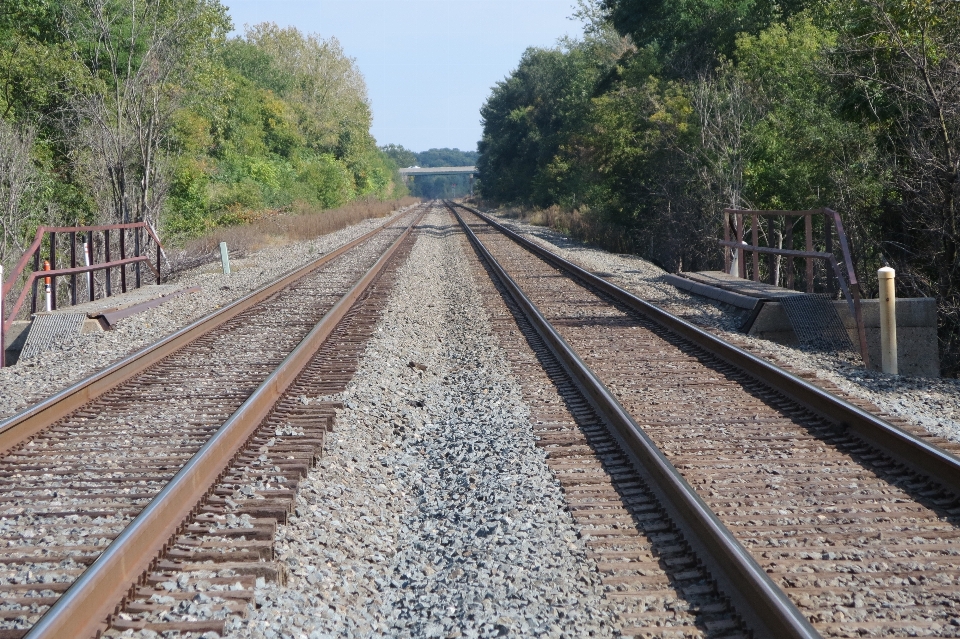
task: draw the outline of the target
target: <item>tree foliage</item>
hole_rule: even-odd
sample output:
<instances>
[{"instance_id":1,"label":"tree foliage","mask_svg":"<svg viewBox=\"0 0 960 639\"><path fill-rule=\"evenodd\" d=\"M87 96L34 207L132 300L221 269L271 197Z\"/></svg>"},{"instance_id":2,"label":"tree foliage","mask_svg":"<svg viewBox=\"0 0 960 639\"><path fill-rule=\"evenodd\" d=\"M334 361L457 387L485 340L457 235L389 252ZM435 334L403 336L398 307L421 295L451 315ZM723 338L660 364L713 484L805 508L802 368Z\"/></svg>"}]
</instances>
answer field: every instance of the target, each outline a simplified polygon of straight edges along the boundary
<instances>
[{"instance_id":1,"label":"tree foliage","mask_svg":"<svg viewBox=\"0 0 960 639\"><path fill-rule=\"evenodd\" d=\"M677 65L678 72L692 64L699 67L721 56L733 55L737 35L743 33L757 33L775 22L785 20L809 4L803 0L603 0L601 4L615 27L622 33L630 35L639 47L654 46Z\"/></svg>"},{"instance_id":2,"label":"tree foliage","mask_svg":"<svg viewBox=\"0 0 960 639\"><path fill-rule=\"evenodd\" d=\"M716 245L723 207L802 209L828 206L841 212L853 241L856 266L870 289L876 268L888 260L902 274L900 295L936 296L939 303L944 370L960 372L960 116L960 13L952 0L777 1L759 0L580 0L577 15L588 23L583 40L525 52L514 71L494 88L482 111L484 127L480 158L482 195L495 201L536 207L562 206L588 221L580 232L619 250L632 249L670 269L716 268L722 256Z\"/></svg>"},{"instance_id":3,"label":"tree foliage","mask_svg":"<svg viewBox=\"0 0 960 639\"><path fill-rule=\"evenodd\" d=\"M220 0L10 0L0 4L0 168L3 243L0 258L5 261L38 224L148 220L171 236L196 234L214 225L238 223L269 210L336 207L352 199L405 194L404 186L395 179L395 165L377 146L369 131L372 119L363 77L337 41L266 23L249 27L242 37L227 38L231 23Z\"/></svg>"},{"instance_id":4,"label":"tree foliage","mask_svg":"<svg viewBox=\"0 0 960 639\"><path fill-rule=\"evenodd\" d=\"M283 208L297 201L316 208L333 208L356 198L401 195L403 186L395 179L393 162L377 148L369 130L372 121L363 76L335 39L326 40L267 23L248 28L244 37L228 40L216 53L207 84L210 90L198 91L178 123L179 158L172 195L179 215L171 217L172 230L187 234L212 223L235 223L254 211Z\"/></svg>"}]
</instances>

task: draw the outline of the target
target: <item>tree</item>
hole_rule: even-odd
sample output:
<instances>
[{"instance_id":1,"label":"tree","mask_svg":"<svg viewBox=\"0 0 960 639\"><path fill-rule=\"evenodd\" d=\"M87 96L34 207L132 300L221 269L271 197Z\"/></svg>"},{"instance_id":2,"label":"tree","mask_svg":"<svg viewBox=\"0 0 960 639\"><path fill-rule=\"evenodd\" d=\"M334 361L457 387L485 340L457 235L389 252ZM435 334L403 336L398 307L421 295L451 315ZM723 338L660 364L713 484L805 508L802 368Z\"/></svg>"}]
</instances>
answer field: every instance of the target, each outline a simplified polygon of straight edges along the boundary
<instances>
[{"instance_id":1,"label":"tree","mask_svg":"<svg viewBox=\"0 0 960 639\"><path fill-rule=\"evenodd\" d=\"M71 42L65 40L62 27L62 3L57 1L21 0L4 3L0 10L0 118L21 121L53 117L83 84L84 68ZM47 121L42 124L49 127L53 122Z\"/></svg>"},{"instance_id":2,"label":"tree","mask_svg":"<svg viewBox=\"0 0 960 639\"><path fill-rule=\"evenodd\" d=\"M545 178L545 169L553 160L571 132L580 129L590 109L591 101L601 79L615 68L618 58L628 50L620 39L604 35L579 42L564 41L554 49L528 49L523 55L517 69L506 79L496 85L481 112L484 128L478 147L480 155L477 165L481 175L481 191L484 196L506 202L548 206L554 202L556 182Z\"/></svg>"},{"instance_id":3,"label":"tree","mask_svg":"<svg viewBox=\"0 0 960 639\"><path fill-rule=\"evenodd\" d=\"M400 145L391 144L380 147L380 150L385 154L396 164L397 168L406 168L418 165L418 159L416 153Z\"/></svg>"},{"instance_id":4,"label":"tree","mask_svg":"<svg viewBox=\"0 0 960 639\"><path fill-rule=\"evenodd\" d=\"M883 254L897 266L899 280L915 294L938 297L941 343L953 373L960 369L960 161L960 13L955 2L947 0L918 1L866 0L858 3L831 3L825 18L843 35L834 57L837 76L855 99L850 99L850 109L878 131L893 189L885 196L882 226Z\"/></svg>"},{"instance_id":5,"label":"tree","mask_svg":"<svg viewBox=\"0 0 960 639\"><path fill-rule=\"evenodd\" d=\"M2 236L0 243L0 264L9 266L11 251L22 253L25 249L25 224L31 213L30 202L37 194L40 177L33 163L31 153L36 137L35 130L30 127L17 127L0 118L0 232Z\"/></svg>"},{"instance_id":6,"label":"tree","mask_svg":"<svg viewBox=\"0 0 960 639\"><path fill-rule=\"evenodd\" d=\"M303 34L293 27L281 28L272 23L262 23L246 29L245 40L267 55L284 75L290 79L287 87L279 92L299 113L303 133L317 151L335 151L339 157L346 159L361 147L365 148L370 140L369 131L372 120L364 79L353 59L346 56L337 38L324 40L313 34Z\"/></svg>"},{"instance_id":7,"label":"tree","mask_svg":"<svg viewBox=\"0 0 960 639\"><path fill-rule=\"evenodd\" d=\"M732 57L737 34L742 33L756 33L773 23L785 19L801 10L810 3L806 0L601 0L612 23L620 33L631 36L638 47L654 46L665 56L671 59L674 72L692 78L714 65L720 56Z\"/></svg>"},{"instance_id":8,"label":"tree","mask_svg":"<svg viewBox=\"0 0 960 639\"><path fill-rule=\"evenodd\" d=\"M195 72L217 37L226 32L229 24L223 7L215 0L83 0L68 17L70 36L80 49L88 65L93 90L79 97L74 104L75 158L82 167L91 191L97 195L103 210L111 210L114 221L157 220L168 191L171 166L167 155L169 138L175 114Z\"/></svg>"}]
</instances>

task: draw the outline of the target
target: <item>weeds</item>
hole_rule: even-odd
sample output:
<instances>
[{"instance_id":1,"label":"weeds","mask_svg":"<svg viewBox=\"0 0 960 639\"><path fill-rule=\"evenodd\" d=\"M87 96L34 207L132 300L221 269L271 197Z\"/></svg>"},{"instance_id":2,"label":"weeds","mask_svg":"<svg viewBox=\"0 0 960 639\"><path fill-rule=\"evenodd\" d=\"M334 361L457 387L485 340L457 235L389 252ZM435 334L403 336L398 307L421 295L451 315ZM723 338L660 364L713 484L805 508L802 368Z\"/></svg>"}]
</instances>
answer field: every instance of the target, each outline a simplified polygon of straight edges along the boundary
<instances>
[{"instance_id":1,"label":"weeds","mask_svg":"<svg viewBox=\"0 0 960 639\"><path fill-rule=\"evenodd\" d=\"M300 201L293 203L291 213L268 213L253 219L247 224L213 229L203 236L186 241L182 248L167 250L171 273L187 270L219 259L219 242L226 242L233 257L239 257L269 246L279 246L308 240L340 230L368 219L384 217L403 207L419 202L419 198L405 197L398 200L388 201L370 200L354 202L336 209L320 210Z\"/></svg>"},{"instance_id":2,"label":"weeds","mask_svg":"<svg viewBox=\"0 0 960 639\"><path fill-rule=\"evenodd\" d=\"M545 209L518 207L512 206L499 209L501 213L507 217L526 223L551 228L575 239L611 252L635 254L637 250L634 236L629 229L600 219L596 216L576 209L568 210L555 205Z\"/></svg>"}]
</instances>

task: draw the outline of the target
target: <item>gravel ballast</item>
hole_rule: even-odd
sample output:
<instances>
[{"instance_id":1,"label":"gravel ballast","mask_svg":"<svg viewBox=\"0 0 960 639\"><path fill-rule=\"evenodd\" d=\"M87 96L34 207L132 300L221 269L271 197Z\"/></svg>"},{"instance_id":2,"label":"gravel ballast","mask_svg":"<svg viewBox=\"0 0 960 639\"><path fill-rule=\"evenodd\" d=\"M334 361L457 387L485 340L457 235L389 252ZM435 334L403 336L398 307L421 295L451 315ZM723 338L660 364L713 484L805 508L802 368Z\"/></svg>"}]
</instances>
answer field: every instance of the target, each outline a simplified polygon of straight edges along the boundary
<instances>
[{"instance_id":1,"label":"gravel ballast","mask_svg":"<svg viewBox=\"0 0 960 639\"><path fill-rule=\"evenodd\" d=\"M789 364L798 369L812 371L819 377L835 384L850 395L868 400L880 408L926 429L932 433L954 441L960 441L960 380L895 376L864 370L860 361L783 345L738 333L737 329L746 318L745 311L709 299L684 292L663 281L664 270L636 256L614 254L587 246L552 229L525 223L492 211L487 211L508 227L561 256L568 259L674 314L711 331L777 364Z\"/></svg>"},{"instance_id":2,"label":"gravel ballast","mask_svg":"<svg viewBox=\"0 0 960 639\"><path fill-rule=\"evenodd\" d=\"M346 407L327 443L323 463L301 485L295 514L278 533L278 553L290 569L287 586L268 585L261 589L248 619L232 621L231 637L366 637L609 636L609 614L600 581L564 505L562 493L535 444L519 388L492 333L451 218L439 210L428 218L358 372L343 396Z\"/></svg>"},{"instance_id":3,"label":"gravel ballast","mask_svg":"<svg viewBox=\"0 0 960 639\"><path fill-rule=\"evenodd\" d=\"M492 331L452 219L438 207L428 216L358 373L342 396L323 398L345 402L320 464L300 485L295 514L278 529L276 553L288 570L286 584L258 583L257 597L246 618L227 622L230 637L363 637L612 636L613 609L565 505L561 489L537 448L518 384ZM660 306L777 363L791 363L939 435L960 441L960 381L887 376L865 371L852 361L737 334L744 312L680 291L663 281L664 271L643 259L591 249L552 230L501 217L503 222L540 244ZM233 262L234 275L224 276L214 264L178 275L176 283L203 289L125 320L113 331L82 336L40 356L0 371L0 419L51 394L383 223L373 219L313 241L262 250Z\"/></svg>"},{"instance_id":4,"label":"gravel ballast","mask_svg":"<svg viewBox=\"0 0 960 639\"><path fill-rule=\"evenodd\" d=\"M175 274L164 283L186 287L200 286L201 292L181 295L157 307L121 320L113 330L82 335L55 345L50 350L0 370L0 420L65 388L137 350L155 342L200 318L277 279L284 274L324 255L383 224L387 218L367 220L333 233L308 241L267 248L231 262L231 275L224 275L218 262Z\"/></svg>"}]
</instances>

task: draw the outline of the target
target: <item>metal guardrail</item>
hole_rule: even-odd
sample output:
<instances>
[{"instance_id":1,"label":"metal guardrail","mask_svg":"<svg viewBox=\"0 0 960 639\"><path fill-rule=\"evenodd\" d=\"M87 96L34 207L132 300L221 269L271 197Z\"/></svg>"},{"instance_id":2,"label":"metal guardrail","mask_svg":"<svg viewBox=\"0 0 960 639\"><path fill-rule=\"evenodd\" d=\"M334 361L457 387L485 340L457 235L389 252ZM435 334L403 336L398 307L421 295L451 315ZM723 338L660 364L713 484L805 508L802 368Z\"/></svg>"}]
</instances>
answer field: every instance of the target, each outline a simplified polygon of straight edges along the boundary
<instances>
[{"instance_id":1,"label":"metal guardrail","mask_svg":"<svg viewBox=\"0 0 960 639\"><path fill-rule=\"evenodd\" d=\"M860 351L865 367L869 367L869 357L861 305L861 290L854 268L848 240L839 213L828 208L801 211L785 211L724 209L723 217L724 237L719 243L724 249L724 271L746 280L748 276L746 253L752 253L752 264L749 273L753 281L761 282L760 254L768 255L767 275L770 285L779 286L779 270L776 266L776 258L786 257L785 288L794 289L796 279L794 258L805 259L804 283L807 294L814 293L814 260L822 260L830 266L835 279L827 278L827 290L833 296L837 285L842 291L857 325ZM795 222L791 218L804 218L804 250L793 250ZM815 251L813 220L814 216L823 216L823 252ZM775 218L784 218L783 246L773 246L775 233L774 222ZM766 236L769 246L760 246L760 218L767 218ZM842 263L837 260L834 249L834 232L841 248ZM751 243L744 242L749 218Z\"/></svg>"},{"instance_id":2,"label":"metal guardrail","mask_svg":"<svg viewBox=\"0 0 960 639\"><path fill-rule=\"evenodd\" d=\"M152 228L146 221L133 223L95 226L61 227L39 226L33 241L18 262L0 290L0 300L5 300L19 283L29 262L33 260L33 270L22 283L21 292L8 311L0 302L0 367L4 366L5 335L22 309L28 295L31 294L31 313L37 312L38 284L44 278L49 285L49 306L52 311L58 309L57 277L70 277L69 301L71 306L80 303L78 292L78 276L86 273L86 296L91 302L96 299L96 287L92 274L99 271L105 271L104 292L107 297L114 294L113 269L119 269L120 292L126 292L128 287L127 266L133 266L133 286L140 289L142 282L141 266L145 264L153 272L156 284L161 282L161 269L162 244ZM148 239L156 245L156 265L143 250ZM68 251L70 267L57 269L58 257ZM48 238L49 258L41 265L44 237ZM68 247L62 251L58 243L58 237L69 237ZM87 263L78 267L78 234L80 241L80 257ZM133 256L128 256L128 235L133 243ZM112 250L115 243L119 253L119 259L114 259ZM110 239L114 231L114 240Z\"/></svg>"}]
</instances>

